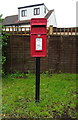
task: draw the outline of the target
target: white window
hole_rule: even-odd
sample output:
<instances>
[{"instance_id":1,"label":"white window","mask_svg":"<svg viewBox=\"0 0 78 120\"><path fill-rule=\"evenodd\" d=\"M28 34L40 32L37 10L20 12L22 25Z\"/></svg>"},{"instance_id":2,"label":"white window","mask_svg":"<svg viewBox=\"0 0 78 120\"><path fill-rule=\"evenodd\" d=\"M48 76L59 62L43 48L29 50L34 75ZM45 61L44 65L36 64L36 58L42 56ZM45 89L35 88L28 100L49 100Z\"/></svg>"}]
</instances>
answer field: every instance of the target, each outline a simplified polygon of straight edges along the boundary
<instances>
[{"instance_id":1,"label":"white window","mask_svg":"<svg viewBox=\"0 0 78 120\"><path fill-rule=\"evenodd\" d=\"M34 15L39 15L40 13L40 8L34 8Z\"/></svg>"},{"instance_id":2,"label":"white window","mask_svg":"<svg viewBox=\"0 0 78 120\"><path fill-rule=\"evenodd\" d=\"M22 10L21 12L21 16L24 17L28 16L27 15L27 10Z\"/></svg>"}]
</instances>

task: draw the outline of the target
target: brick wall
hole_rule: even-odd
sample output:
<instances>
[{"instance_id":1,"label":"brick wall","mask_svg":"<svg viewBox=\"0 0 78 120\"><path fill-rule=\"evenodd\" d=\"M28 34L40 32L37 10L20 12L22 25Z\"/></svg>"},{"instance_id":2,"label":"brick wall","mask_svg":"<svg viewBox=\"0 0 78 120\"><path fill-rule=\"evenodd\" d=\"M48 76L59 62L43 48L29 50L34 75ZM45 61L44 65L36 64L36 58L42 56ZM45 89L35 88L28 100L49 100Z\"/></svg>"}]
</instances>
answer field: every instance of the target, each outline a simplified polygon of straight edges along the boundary
<instances>
[{"instance_id":1,"label":"brick wall","mask_svg":"<svg viewBox=\"0 0 78 120\"><path fill-rule=\"evenodd\" d=\"M77 69L76 70L77 66L76 67L77 63L77 43L76 45L78 37L78 36L64 36L58 35L60 36L49 36L47 42L47 57L45 58L41 58L41 72L49 71L51 73L68 72L66 73L76 73ZM35 72L35 58L32 58L30 55L30 37L28 36L11 35L10 35L8 39L7 54L6 70L9 72L26 72L28 71Z\"/></svg>"}]
</instances>

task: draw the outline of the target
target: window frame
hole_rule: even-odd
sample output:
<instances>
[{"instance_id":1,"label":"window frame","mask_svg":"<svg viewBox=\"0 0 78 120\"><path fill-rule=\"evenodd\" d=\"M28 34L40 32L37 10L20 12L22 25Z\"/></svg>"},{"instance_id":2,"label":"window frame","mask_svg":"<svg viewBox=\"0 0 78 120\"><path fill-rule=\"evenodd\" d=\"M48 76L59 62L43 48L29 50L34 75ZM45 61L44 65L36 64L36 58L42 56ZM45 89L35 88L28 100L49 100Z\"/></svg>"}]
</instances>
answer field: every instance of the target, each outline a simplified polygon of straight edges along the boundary
<instances>
[{"instance_id":1,"label":"window frame","mask_svg":"<svg viewBox=\"0 0 78 120\"><path fill-rule=\"evenodd\" d=\"M27 17L27 10L22 10L21 13L21 17Z\"/></svg>"},{"instance_id":2,"label":"window frame","mask_svg":"<svg viewBox=\"0 0 78 120\"><path fill-rule=\"evenodd\" d=\"M34 15L40 15L40 8L34 8Z\"/></svg>"}]
</instances>

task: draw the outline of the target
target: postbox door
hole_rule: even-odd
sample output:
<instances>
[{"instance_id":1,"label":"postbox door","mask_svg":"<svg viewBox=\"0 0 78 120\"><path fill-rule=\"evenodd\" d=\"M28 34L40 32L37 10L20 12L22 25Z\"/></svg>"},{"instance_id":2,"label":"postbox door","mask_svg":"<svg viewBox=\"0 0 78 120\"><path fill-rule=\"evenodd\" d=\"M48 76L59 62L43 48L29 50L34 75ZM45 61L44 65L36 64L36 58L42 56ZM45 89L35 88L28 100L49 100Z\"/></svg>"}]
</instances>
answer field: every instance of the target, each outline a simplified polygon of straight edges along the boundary
<instances>
[{"instance_id":1,"label":"postbox door","mask_svg":"<svg viewBox=\"0 0 78 120\"><path fill-rule=\"evenodd\" d=\"M32 35L31 38L32 36L31 45L31 56L35 57L39 57L40 56L45 57L46 55L46 35Z\"/></svg>"}]
</instances>

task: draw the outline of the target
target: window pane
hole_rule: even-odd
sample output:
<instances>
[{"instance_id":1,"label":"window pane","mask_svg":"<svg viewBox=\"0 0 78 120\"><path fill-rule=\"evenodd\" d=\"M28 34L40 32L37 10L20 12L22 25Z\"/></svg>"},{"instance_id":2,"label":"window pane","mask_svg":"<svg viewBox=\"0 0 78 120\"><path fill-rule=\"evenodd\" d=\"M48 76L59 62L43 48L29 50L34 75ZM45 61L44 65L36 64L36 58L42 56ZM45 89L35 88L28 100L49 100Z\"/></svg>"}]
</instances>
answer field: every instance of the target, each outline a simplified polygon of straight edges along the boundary
<instances>
[{"instance_id":1,"label":"window pane","mask_svg":"<svg viewBox=\"0 0 78 120\"><path fill-rule=\"evenodd\" d=\"M40 13L40 8L34 8L34 15L39 15Z\"/></svg>"},{"instance_id":2,"label":"window pane","mask_svg":"<svg viewBox=\"0 0 78 120\"><path fill-rule=\"evenodd\" d=\"M38 7L37 11L37 15L41 14L40 13L40 9Z\"/></svg>"},{"instance_id":3,"label":"window pane","mask_svg":"<svg viewBox=\"0 0 78 120\"><path fill-rule=\"evenodd\" d=\"M36 15L36 9L34 9L34 15Z\"/></svg>"},{"instance_id":4,"label":"window pane","mask_svg":"<svg viewBox=\"0 0 78 120\"><path fill-rule=\"evenodd\" d=\"M23 17L27 16L27 10L22 10L21 13L22 18Z\"/></svg>"},{"instance_id":5,"label":"window pane","mask_svg":"<svg viewBox=\"0 0 78 120\"><path fill-rule=\"evenodd\" d=\"M27 11L25 9L25 16L27 16Z\"/></svg>"}]
</instances>

